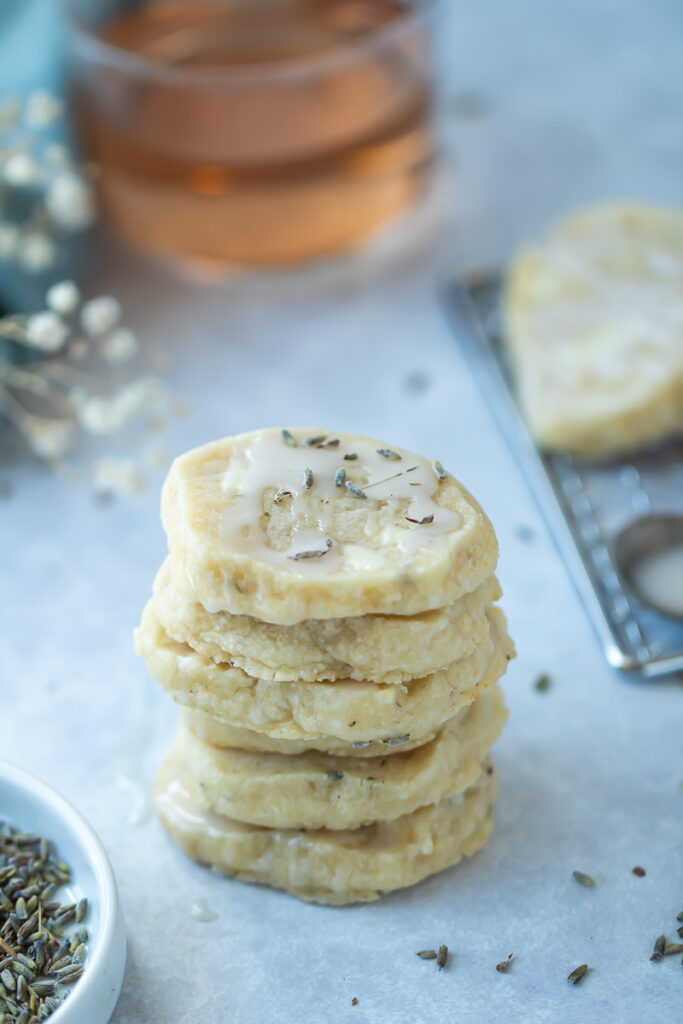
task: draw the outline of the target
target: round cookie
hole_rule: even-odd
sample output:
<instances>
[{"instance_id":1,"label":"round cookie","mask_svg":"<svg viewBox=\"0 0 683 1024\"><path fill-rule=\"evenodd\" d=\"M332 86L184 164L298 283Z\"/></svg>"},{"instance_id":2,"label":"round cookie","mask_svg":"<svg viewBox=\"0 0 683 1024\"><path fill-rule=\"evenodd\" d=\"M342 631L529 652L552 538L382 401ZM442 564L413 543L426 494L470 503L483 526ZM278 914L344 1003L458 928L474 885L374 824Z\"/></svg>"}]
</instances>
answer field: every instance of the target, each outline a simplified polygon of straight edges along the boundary
<instances>
[{"instance_id":1,"label":"round cookie","mask_svg":"<svg viewBox=\"0 0 683 1024\"><path fill-rule=\"evenodd\" d=\"M227 722L214 718L203 711L185 706L180 708L180 722L204 742L216 747L277 753L291 755L313 750L345 757L376 757L395 752L395 748L389 747L384 740L367 741L352 743L330 737L307 735L300 740L278 738L251 730L234 726ZM431 730L419 735L414 734L397 748L401 752L411 750L433 739L442 726L439 722ZM465 713L468 708L461 708L454 717Z\"/></svg>"},{"instance_id":2,"label":"round cookie","mask_svg":"<svg viewBox=\"0 0 683 1024\"><path fill-rule=\"evenodd\" d=\"M184 777L192 778L201 807L244 822L271 828L352 829L377 821L389 821L466 789L479 775L482 763L499 734L507 717L500 690L497 686L467 708L465 714L446 724L431 742L407 753L401 751L393 756L354 758L335 757L312 751L296 756L211 747L182 725L175 743L175 752Z\"/></svg>"},{"instance_id":3,"label":"round cookie","mask_svg":"<svg viewBox=\"0 0 683 1024\"><path fill-rule=\"evenodd\" d=\"M397 683L438 670L452 662L470 654L487 640L489 628L485 610L502 595L496 576L491 576L476 588L448 606L413 616L377 615L305 621L289 626L280 626L250 617L223 612L209 613L196 598L182 569L168 558L161 566L154 585L154 609L166 633L175 640L185 643L216 661L228 662L261 679L310 681L348 679L389 683Z\"/></svg>"},{"instance_id":4,"label":"round cookie","mask_svg":"<svg viewBox=\"0 0 683 1024\"><path fill-rule=\"evenodd\" d=\"M410 739L413 734L427 735L492 686L503 673L514 652L503 614L497 609L489 610L490 630L488 641L469 656L439 671L403 684L388 685L348 680L327 683L277 682L257 679L225 663L216 663L188 647L169 638L160 625L150 601L136 633L136 645L154 678L171 693L178 703L202 710L235 726L282 739L301 740L331 736L349 743L382 740L393 748Z\"/></svg>"},{"instance_id":5,"label":"round cookie","mask_svg":"<svg viewBox=\"0 0 683 1024\"><path fill-rule=\"evenodd\" d=\"M557 225L545 241L521 251L511 263L507 276L504 303L506 339L514 367L520 404L535 438L544 447L563 450L580 457L603 458L637 449L683 430L683 209L640 205L605 205L579 212Z\"/></svg>"},{"instance_id":6,"label":"round cookie","mask_svg":"<svg viewBox=\"0 0 683 1024\"><path fill-rule=\"evenodd\" d=\"M475 500L450 474L423 458L363 437L301 429L283 430L272 428L217 441L184 454L174 461L162 492L162 518L172 558L183 568L200 603L210 612L224 611L288 625L311 619L334 619L372 614L412 615L448 605L479 586L496 569L497 543L491 524Z\"/></svg>"},{"instance_id":7,"label":"round cookie","mask_svg":"<svg viewBox=\"0 0 683 1024\"><path fill-rule=\"evenodd\" d=\"M175 755L171 754L160 770L155 785L155 807L165 830L187 856L224 874L246 880L285 889L304 900L330 904L342 904L373 900L389 891L410 886L476 852L484 844L493 826L490 811L497 794L497 779L489 763L467 791L387 823L377 823L352 830L280 830L248 825L199 808L190 782L182 777Z\"/></svg>"}]
</instances>

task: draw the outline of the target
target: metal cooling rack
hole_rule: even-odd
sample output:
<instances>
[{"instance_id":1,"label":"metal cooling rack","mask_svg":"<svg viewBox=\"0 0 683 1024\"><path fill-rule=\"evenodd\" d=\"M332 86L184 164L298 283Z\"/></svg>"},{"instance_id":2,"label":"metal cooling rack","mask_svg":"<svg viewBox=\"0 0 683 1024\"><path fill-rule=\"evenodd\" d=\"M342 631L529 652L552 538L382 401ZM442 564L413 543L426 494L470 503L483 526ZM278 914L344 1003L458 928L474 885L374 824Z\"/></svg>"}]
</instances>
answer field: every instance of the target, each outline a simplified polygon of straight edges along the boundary
<instances>
[{"instance_id":1,"label":"metal cooling rack","mask_svg":"<svg viewBox=\"0 0 683 1024\"><path fill-rule=\"evenodd\" d=\"M511 374L501 339L501 273L469 274L464 281L450 282L442 293L446 310L490 410L522 468L602 644L607 661L615 668L652 677L683 670L683 624L666 618L637 600L623 585L612 552L613 539L632 520L653 513L683 513L683 440L602 465L576 461L566 454L544 454L538 450L519 412L511 384Z\"/></svg>"}]
</instances>

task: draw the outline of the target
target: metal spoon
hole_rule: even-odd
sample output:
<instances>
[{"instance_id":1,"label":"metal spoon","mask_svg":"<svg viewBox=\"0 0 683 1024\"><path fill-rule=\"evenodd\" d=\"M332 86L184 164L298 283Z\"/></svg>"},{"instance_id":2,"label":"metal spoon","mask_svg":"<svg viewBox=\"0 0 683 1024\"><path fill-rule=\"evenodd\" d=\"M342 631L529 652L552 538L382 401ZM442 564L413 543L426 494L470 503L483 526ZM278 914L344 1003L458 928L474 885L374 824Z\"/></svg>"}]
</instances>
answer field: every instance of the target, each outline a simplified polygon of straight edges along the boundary
<instances>
[{"instance_id":1,"label":"metal spoon","mask_svg":"<svg viewBox=\"0 0 683 1024\"><path fill-rule=\"evenodd\" d=\"M614 555L619 572L625 584L638 600L668 618L683 622L683 611L656 599L651 593L645 591L639 581L639 570L648 560L654 556L676 548L683 548L683 516L674 514L667 515L651 515L637 519L631 522L618 533L613 543Z\"/></svg>"}]
</instances>

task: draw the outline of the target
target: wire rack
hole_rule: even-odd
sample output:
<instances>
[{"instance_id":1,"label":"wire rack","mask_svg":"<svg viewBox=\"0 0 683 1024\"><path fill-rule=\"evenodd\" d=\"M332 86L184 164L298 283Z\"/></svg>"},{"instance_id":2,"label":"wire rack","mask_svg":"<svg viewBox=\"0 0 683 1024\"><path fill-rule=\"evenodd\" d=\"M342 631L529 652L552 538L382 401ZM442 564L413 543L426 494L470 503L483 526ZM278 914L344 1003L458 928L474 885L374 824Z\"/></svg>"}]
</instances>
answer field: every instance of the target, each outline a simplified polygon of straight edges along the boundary
<instances>
[{"instance_id":1,"label":"wire rack","mask_svg":"<svg viewBox=\"0 0 683 1024\"><path fill-rule=\"evenodd\" d=\"M463 281L451 281L442 291L445 308L488 405L521 466L603 646L607 660L614 668L651 677L683 670L683 624L667 618L640 602L623 584L613 556L613 542L618 533L633 520L652 513L683 514L683 439L627 458L599 464L576 461L566 454L544 454L536 448L515 402L510 370L501 339L501 273L469 273Z\"/></svg>"}]
</instances>

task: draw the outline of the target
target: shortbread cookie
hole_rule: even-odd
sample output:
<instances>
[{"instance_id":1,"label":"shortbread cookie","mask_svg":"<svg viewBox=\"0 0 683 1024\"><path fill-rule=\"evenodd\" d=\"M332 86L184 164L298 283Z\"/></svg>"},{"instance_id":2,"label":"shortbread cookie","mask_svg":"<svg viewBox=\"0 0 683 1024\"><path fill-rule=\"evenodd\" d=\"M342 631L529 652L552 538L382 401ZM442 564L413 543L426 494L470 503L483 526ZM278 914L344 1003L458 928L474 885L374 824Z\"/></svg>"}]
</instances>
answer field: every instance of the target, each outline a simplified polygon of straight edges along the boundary
<instances>
[{"instance_id":1,"label":"shortbread cookie","mask_svg":"<svg viewBox=\"0 0 683 1024\"><path fill-rule=\"evenodd\" d=\"M218 663L171 639L160 626L151 602L146 607L136 637L137 650L145 659L151 675L172 694L177 703L200 709L233 725L283 739L330 736L349 742L383 739L394 746L415 733L427 734L490 688L503 673L515 650L505 630L505 616L497 609L489 610L490 634L486 643L469 656L439 671L403 684L388 685L346 680L334 682L279 682L259 680L225 663Z\"/></svg>"},{"instance_id":2,"label":"shortbread cookie","mask_svg":"<svg viewBox=\"0 0 683 1024\"><path fill-rule=\"evenodd\" d=\"M371 614L413 615L450 604L485 581L495 569L498 545L490 521L470 494L437 463L363 437L291 428L263 430L217 441L175 459L162 493L162 518L172 558L184 568L199 602L210 612L224 611L288 625L311 619L333 619Z\"/></svg>"},{"instance_id":3,"label":"shortbread cookie","mask_svg":"<svg viewBox=\"0 0 683 1024\"><path fill-rule=\"evenodd\" d=\"M415 616L377 615L306 621L290 626L280 626L243 615L232 615L226 612L210 613L198 602L182 569L167 559L160 569L154 584L154 609L164 629L172 639L185 643L216 661L228 662L261 679L314 681L348 679L395 683L430 673L472 653L487 640L489 628L485 610L502 595L496 576L491 576L473 591L464 595L451 605Z\"/></svg>"},{"instance_id":4,"label":"shortbread cookie","mask_svg":"<svg viewBox=\"0 0 683 1024\"><path fill-rule=\"evenodd\" d=\"M336 831L324 829L309 831L271 829L250 825L201 809L193 793L192 783L183 777L175 754L171 754L163 765L155 785L155 807L165 829L186 855L227 875L288 890L302 899L331 905L373 900L389 891L412 885L476 852L487 840L493 824L489 813L497 794L497 779L489 762L468 791L401 817L390 823L377 823L353 830Z\"/></svg>"},{"instance_id":5,"label":"shortbread cookie","mask_svg":"<svg viewBox=\"0 0 683 1024\"><path fill-rule=\"evenodd\" d=\"M408 753L401 752L391 756L356 758L335 757L311 751L298 756L215 748L203 742L182 725L174 746L178 761L183 767L183 775L192 779L202 807L247 823L273 828L352 829L377 821L389 821L467 789L479 775L482 763L499 734L507 716L498 686L468 707L465 714L445 725L431 742Z\"/></svg>"},{"instance_id":6,"label":"shortbread cookie","mask_svg":"<svg viewBox=\"0 0 683 1024\"><path fill-rule=\"evenodd\" d=\"M522 251L512 262L506 281L505 312L507 341L514 366L521 407L533 433L541 446L599 459L638 448L683 430L683 210L663 207L611 205L583 211L558 224L546 241Z\"/></svg>"},{"instance_id":7,"label":"shortbread cookie","mask_svg":"<svg viewBox=\"0 0 683 1024\"><path fill-rule=\"evenodd\" d=\"M433 740L443 724L438 722L432 729L418 735L414 733L407 739L401 736L401 743L396 747L388 746L386 739L349 742L332 737L306 735L300 740L278 738L251 730L234 726L227 722L215 718L203 711L185 706L180 708L180 721L204 742L216 747L294 755L313 750L344 757L373 757L411 750ZM454 717L466 713L467 708L461 708Z\"/></svg>"}]
</instances>

